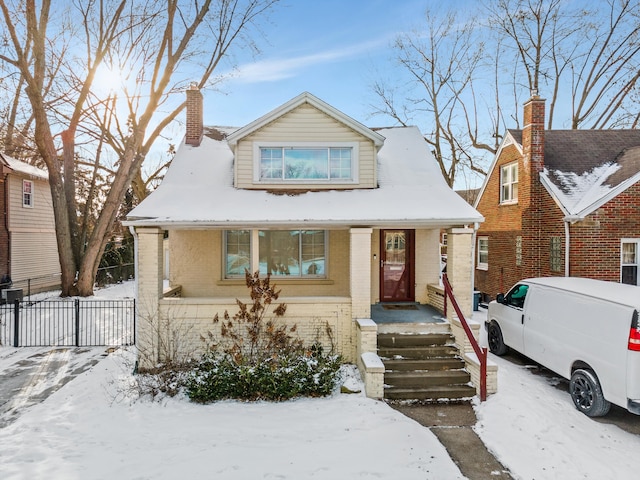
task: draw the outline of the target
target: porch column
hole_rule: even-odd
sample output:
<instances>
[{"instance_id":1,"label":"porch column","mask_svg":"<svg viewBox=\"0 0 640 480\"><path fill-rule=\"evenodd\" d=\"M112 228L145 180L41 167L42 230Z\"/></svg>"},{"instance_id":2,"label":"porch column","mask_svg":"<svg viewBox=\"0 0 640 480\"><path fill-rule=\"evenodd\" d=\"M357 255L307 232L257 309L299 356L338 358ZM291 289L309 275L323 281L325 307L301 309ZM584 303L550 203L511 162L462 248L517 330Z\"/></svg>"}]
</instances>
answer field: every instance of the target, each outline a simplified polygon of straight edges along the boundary
<instances>
[{"instance_id":1,"label":"porch column","mask_svg":"<svg viewBox=\"0 0 640 480\"><path fill-rule=\"evenodd\" d=\"M140 227L136 229L138 248L137 263L137 329L136 340L140 357L139 362L141 368L152 367L158 360L159 299L163 296L163 242L164 232L161 228L149 227Z\"/></svg>"},{"instance_id":2,"label":"porch column","mask_svg":"<svg viewBox=\"0 0 640 480\"><path fill-rule=\"evenodd\" d=\"M352 317L354 320L359 318L366 319L370 318L371 314L371 258L372 228L352 228L350 231L350 288L352 308Z\"/></svg>"},{"instance_id":3,"label":"porch column","mask_svg":"<svg viewBox=\"0 0 640 480\"><path fill-rule=\"evenodd\" d=\"M462 312L465 316L465 318L470 319L472 315L472 290L473 264L472 253L473 229L469 228L452 228L447 231L447 276L452 287L455 297ZM455 313L452 307L446 311L449 321Z\"/></svg>"}]
</instances>

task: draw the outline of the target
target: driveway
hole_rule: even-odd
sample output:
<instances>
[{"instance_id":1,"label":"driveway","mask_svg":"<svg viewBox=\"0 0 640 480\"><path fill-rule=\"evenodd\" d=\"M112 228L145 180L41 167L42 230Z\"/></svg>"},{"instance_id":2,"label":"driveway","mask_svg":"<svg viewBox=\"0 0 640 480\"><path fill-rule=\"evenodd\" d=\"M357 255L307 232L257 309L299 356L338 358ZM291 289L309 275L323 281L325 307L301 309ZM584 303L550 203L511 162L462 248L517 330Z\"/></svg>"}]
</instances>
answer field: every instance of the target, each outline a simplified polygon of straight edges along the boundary
<instances>
[{"instance_id":1,"label":"driveway","mask_svg":"<svg viewBox=\"0 0 640 480\"><path fill-rule=\"evenodd\" d=\"M68 347L40 347L36 348L28 347L22 348L0 347L0 428L7 426L14 421L28 408L43 401L56 391L82 373L89 369L107 355L105 347L82 348Z\"/></svg>"},{"instance_id":2,"label":"driveway","mask_svg":"<svg viewBox=\"0 0 640 480\"><path fill-rule=\"evenodd\" d=\"M512 350L502 358L514 364L526 367L532 374L541 376L547 379L548 383L559 390L567 393L567 401L571 403L571 398L569 395L569 381L561 377L530 359ZM611 405L611 410L606 416L593 418L592 420L599 423L614 425L631 434L640 435L640 415L635 415L616 405Z\"/></svg>"}]
</instances>

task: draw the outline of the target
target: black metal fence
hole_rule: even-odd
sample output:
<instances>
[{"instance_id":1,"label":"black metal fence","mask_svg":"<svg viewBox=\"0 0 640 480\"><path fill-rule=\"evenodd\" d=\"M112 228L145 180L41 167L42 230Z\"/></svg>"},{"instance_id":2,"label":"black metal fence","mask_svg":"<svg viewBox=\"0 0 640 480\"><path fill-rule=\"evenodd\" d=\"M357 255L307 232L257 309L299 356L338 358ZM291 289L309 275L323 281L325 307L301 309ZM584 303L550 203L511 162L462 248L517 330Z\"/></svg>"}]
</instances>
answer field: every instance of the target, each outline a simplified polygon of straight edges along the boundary
<instances>
[{"instance_id":1,"label":"black metal fence","mask_svg":"<svg viewBox=\"0 0 640 480\"><path fill-rule=\"evenodd\" d=\"M0 305L0 345L9 345L17 347L36 346L119 346L135 344L135 300L87 300L71 299L69 300L49 300L37 302L29 302L16 300L12 303Z\"/></svg>"}]
</instances>

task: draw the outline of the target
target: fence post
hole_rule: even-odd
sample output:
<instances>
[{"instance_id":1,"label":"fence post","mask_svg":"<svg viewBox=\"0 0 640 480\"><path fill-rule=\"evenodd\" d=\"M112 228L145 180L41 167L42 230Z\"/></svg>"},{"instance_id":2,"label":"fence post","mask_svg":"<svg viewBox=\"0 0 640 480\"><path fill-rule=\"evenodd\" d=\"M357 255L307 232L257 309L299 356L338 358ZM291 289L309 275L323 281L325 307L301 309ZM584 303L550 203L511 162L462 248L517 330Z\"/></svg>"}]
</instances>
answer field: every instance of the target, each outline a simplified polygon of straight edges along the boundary
<instances>
[{"instance_id":1,"label":"fence post","mask_svg":"<svg viewBox=\"0 0 640 480\"><path fill-rule=\"evenodd\" d=\"M19 321L20 303L18 299L15 299L14 302L14 343L13 347L19 347Z\"/></svg>"},{"instance_id":2,"label":"fence post","mask_svg":"<svg viewBox=\"0 0 640 480\"><path fill-rule=\"evenodd\" d=\"M137 324L136 305L136 301L134 297L133 302L133 345L136 345L136 336Z\"/></svg>"},{"instance_id":3,"label":"fence post","mask_svg":"<svg viewBox=\"0 0 640 480\"><path fill-rule=\"evenodd\" d=\"M80 304L79 299L76 298L74 301L75 324L75 345L76 347L80 347Z\"/></svg>"}]
</instances>

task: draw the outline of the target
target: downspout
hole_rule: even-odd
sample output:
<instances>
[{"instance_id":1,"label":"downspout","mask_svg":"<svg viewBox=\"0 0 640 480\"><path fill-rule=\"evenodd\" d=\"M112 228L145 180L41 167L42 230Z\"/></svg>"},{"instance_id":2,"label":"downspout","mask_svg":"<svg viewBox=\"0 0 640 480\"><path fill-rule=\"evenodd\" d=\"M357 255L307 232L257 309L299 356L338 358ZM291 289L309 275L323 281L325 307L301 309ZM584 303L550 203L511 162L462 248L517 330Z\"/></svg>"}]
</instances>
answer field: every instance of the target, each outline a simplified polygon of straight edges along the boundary
<instances>
[{"instance_id":1,"label":"downspout","mask_svg":"<svg viewBox=\"0 0 640 480\"><path fill-rule=\"evenodd\" d=\"M570 277L570 263L569 265L570 259L570 224L569 220L565 218L564 220L565 240L565 277Z\"/></svg>"},{"instance_id":2,"label":"downspout","mask_svg":"<svg viewBox=\"0 0 640 480\"><path fill-rule=\"evenodd\" d=\"M129 230L133 237L134 241L134 289L135 293L134 296L134 300L136 305L135 312L136 317L135 320L134 336L135 340L134 344L137 345L137 342L139 330L139 320L138 316L139 308L138 290L139 272L139 264L138 257L139 259L138 246L138 235L133 226L129 226ZM138 361L136 358L136 362L134 368L134 373L136 373L138 368Z\"/></svg>"}]
</instances>

